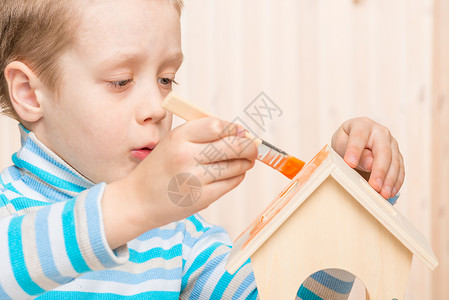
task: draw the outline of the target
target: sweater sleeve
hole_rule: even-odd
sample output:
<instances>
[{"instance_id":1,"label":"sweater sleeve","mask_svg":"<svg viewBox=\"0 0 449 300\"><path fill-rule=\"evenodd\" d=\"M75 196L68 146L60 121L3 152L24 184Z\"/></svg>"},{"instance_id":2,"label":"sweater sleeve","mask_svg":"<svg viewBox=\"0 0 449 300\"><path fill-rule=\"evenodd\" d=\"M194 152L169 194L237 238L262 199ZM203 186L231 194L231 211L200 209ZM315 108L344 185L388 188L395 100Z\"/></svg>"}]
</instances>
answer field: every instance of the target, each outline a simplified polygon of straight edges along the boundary
<instances>
[{"instance_id":1,"label":"sweater sleeve","mask_svg":"<svg viewBox=\"0 0 449 300\"><path fill-rule=\"evenodd\" d=\"M99 184L89 189L84 191L74 198L46 206L34 212L19 216L15 215L0 218L0 299L29 299L69 282L86 272L111 268L124 263L129 259L129 253L126 245L112 251L107 243L104 231L101 204L105 184Z\"/></svg>"},{"instance_id":2,"label":"sweater sleeve","mask_svg":"<svg viewBox=\"0 0 449 300\"><path fill-rule=\"evenodd\" d=\"M257 299L257 291L253 272L249 261L243 266L233 275L229 274L225 269L226 262L229 256L232 243L227 233L222 227L210 225L205 222L199 217L190 217L188 220L193 228L186 235L186 241L183 242L190 251L183 251L183 273L180 299Z\"/></svg>"}]
</instances>

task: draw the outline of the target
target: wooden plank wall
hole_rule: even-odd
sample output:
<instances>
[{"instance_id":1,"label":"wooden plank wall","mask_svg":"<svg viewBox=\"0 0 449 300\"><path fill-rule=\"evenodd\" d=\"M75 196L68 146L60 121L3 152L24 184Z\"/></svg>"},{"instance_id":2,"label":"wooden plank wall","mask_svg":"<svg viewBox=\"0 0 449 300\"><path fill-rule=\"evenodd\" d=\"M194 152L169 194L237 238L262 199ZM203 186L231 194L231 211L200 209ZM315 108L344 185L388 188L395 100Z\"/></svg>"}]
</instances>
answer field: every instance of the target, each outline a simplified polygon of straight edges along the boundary
<instances>
[{"instance_id":1,"label":"wooden plank wall","mask_svg":"<svg viewBox=\"0 0 449 300\"><path fill-rule=\"evenodd\" d=\"M431 101L433 4L431 0L361 0L356 3L350 0L322 0L318 1L292 0L273 1L269 0L246 1L236 0L217 1L188 0L183 18L185 63L179 77L180 84L178 91L190 99L211 110L217 115L230 119L238 116L245 117L244 109L262 90L283 109L283 115L270 121L263 135L266 139L306 160L310 159L330 138L334 130L343 120L356 116L366 115L389 127L399 142L406 162L407 176L398 207L428 238L432 238L431 175L431 134L432 116ZM209 221L222 224L234 238L267 204L286 182L281 177L258 164L241 186L210 207L204 214ZM436 295L431 296L432 274L420 261L414 261L406 299L438 299Z\"/></svg>"},{"instance_id":2,"label":"wooden plank wall","mask_svg":"<svg viewBox=\"0 0 449 300\"><path fill-rule=\"evenodd\" d=\"M434 48L433 67L432 120L432 213L432 238L435 251L440 260L440 265L432 275L432 297L428 299L449 299L449 287L448 283L449 273L449 237L448 233L449 223L449 203L448 199L449 191L449 177L448 173L449 167L449 157L448 153L449 145L449 39L449 2L445 0L436 0L434 8L435 17L434 20Z\"/></svg>"},{"instance_id":3,"label":"wooden plank wall","mask_svg":"<svg viewBox=\"0 0 449 300\"><path fill-rule=\"evenodd\" d=\"M448 147L448 107L447 103L449 50L448 7L444 0L435 0L435 15L434 0L186 0L186 5L182 19L185 62L179 73L177 92L219 116L231 120L238 118L267 140L307 161L325 144L329 143L333 131L346 119L358 116L368 116L389 127L398 140L405 159L407 176L397 206L432 242L443 264L433 275L419 260L413 262L407 295L407 300L430 299L448 299L449 261L447 229L449 224L447 194L447 175L444 171L449 169L443 150ZM223 225L234 239L285 185L288 181L263 165L258 164L247 176L243 184L202 213L210 222ZM261 129L245 114L245 110L262 90L282 111L281 116L273 116ZM11 154L18 144L16 123L0 118L0 167L9 164ZM434 26L434 21L446 27ZM176 119L175 125L182 123Z\"/></svg>"}]
</instances>

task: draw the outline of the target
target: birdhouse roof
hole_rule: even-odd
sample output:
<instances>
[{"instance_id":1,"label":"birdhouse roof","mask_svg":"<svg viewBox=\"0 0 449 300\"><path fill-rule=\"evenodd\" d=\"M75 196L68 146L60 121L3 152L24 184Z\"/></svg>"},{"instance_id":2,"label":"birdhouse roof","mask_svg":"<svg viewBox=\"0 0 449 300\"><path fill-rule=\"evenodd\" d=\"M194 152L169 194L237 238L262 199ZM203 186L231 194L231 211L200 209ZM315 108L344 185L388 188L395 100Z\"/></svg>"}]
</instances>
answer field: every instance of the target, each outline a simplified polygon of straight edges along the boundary
<instances>
[{"instance_id":1,"label":"birdhouse roof","mask_svg":"<svg viewBox=\"0 0 449 300\"><path fill-rule=\"evenodd\" d=\"M226 266L228 272L233 273L244 264L247 260L287 219L328 177L332 177L340 185L371 214L405 246L414 254L418 256L429 268L433 269L439 264L426 238L392 205L370 186L366 180L357 172L346 164L342 158L330 147L326 145L290 182L281 192L236 240Z\"/></svg>"}]
</instances>

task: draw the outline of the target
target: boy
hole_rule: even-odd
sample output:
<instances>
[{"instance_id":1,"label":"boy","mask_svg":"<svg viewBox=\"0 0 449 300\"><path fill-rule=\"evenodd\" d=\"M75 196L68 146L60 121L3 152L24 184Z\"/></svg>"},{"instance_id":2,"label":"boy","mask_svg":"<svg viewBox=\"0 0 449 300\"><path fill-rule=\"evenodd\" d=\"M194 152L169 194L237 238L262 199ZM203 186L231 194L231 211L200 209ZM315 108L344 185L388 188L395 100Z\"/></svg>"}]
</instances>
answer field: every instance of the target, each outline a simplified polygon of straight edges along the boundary
<instances>
[{"instance_id":1,"label":"boy","mask_svg":"<svg viewBox=\"0 0 449 300\"><path fill-rule=\"evenodd\" d=\"M0 6L0 60L5 77L0 80L1 103L5 113L21 122L22 147L13 157L14 165L0 174L0 299L23 299L35 297L42 299L111 298L188 299L253 299L258 296L249 261L233 276L223 270L232 244L223 229L208 224L196 214L239 184L255 161L257 150L253 144L242 152L228 147L234 139L244 139L243 128L231 125L233 129L223 136L226 122L211 118L192 121L170 132L171 117L159 104L169 92L182 59L179 18L182 2L171 0L94 1L3 0ZM348 120L333 134L332 145L352 167L362 167L371 174L368 182L386 198L396 194L403 182L404 174L402 158L395 140L384 127L366 118ZM180 173L191 173L197 177L202 187L201 197L193 206L177 207L168 199L167 188L170 180ZM209 142L226 154L228 161L210 161L206 164L227 165L212 178L204 175L195 158ZM349 291L337 288L343 281L330 277L330 283L311 283L302 291L334 295L340 290L339 297L346 298Z\"/></svg>"}]
</instances>

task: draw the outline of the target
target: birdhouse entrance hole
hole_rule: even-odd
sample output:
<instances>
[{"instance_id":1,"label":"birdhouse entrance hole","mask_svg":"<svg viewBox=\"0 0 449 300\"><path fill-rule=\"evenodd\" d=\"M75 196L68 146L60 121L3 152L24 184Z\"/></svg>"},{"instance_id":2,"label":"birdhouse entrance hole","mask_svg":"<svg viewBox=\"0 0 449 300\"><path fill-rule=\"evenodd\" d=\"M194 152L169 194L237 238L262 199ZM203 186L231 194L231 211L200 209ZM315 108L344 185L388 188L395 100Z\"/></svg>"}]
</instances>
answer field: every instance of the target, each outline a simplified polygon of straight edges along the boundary
<instances>
[{"instance_id":1,"label":"birdhouse entrance hole","mask_svg":"<svg viewBox=\"0 0 449 300\"><path fill-rule=\"evenodd\" d=\"M340 269L331 268L318 271L309 276L300 286L295 299L299 300L314 299L316 298L312 292L313 291L318 296L323 299L333 299L338 300L347 298L346 294L350 293L353 288L355 276L351 273Z\"/></svg>"},{"instance_id":2,"label":"birdhouse entrance hole","mask_svg":"<svg viewBox=\"0 0 449 300\"><path fill-rule=\"evenodd\" d=\"M329 286L331 281L333 283L331 289L323 287L319 292L318 296L323 299L328 300L341 300L339 299L358 300L363 299L370 300L368 293L366 291L366 287L362 281L351 273L341 269L330 268L318 271L309 276L300 286L294 300L300 300L317 299L308 288L308 286L311 290L314 285L316 294L316 286L319 285ZM350 293L349 298L345 298L348 293ZM397 300L395 297L391 300Z\"/></svg>"}]
</instances>

